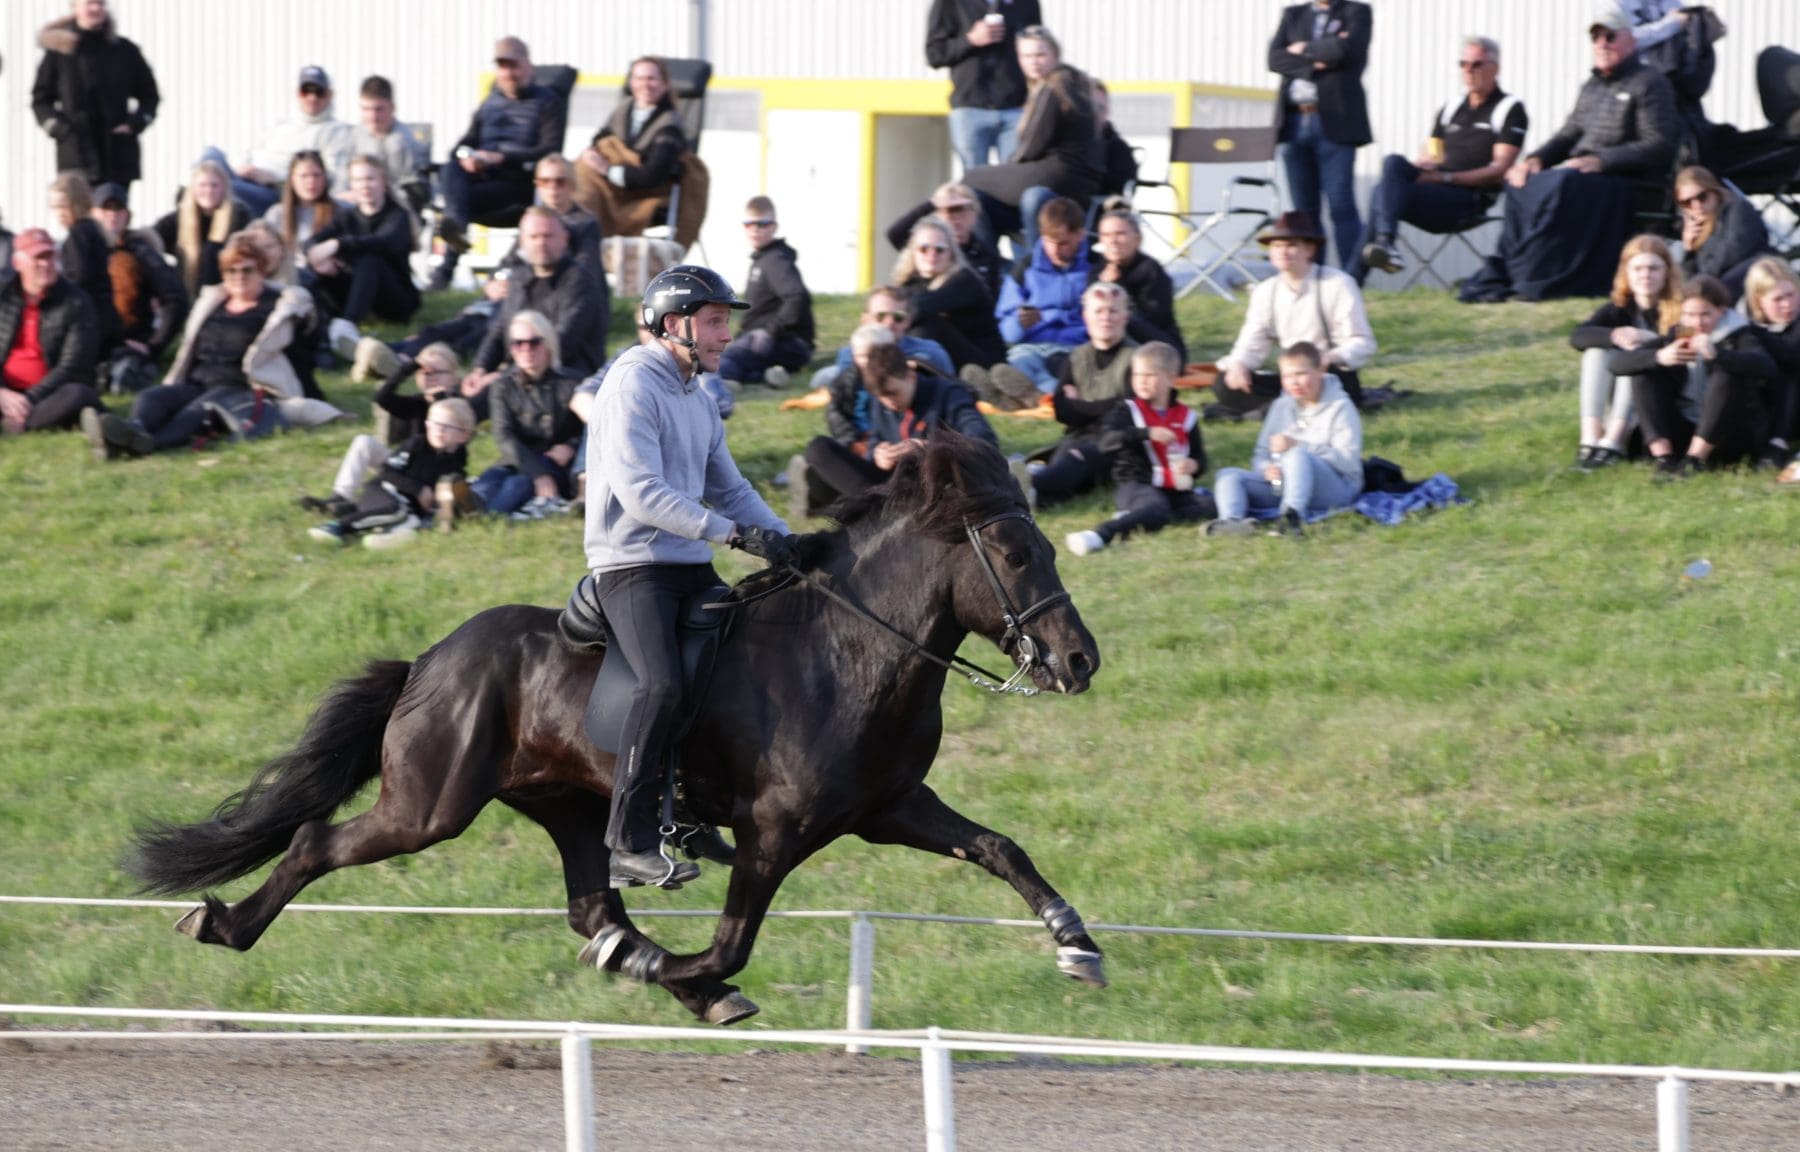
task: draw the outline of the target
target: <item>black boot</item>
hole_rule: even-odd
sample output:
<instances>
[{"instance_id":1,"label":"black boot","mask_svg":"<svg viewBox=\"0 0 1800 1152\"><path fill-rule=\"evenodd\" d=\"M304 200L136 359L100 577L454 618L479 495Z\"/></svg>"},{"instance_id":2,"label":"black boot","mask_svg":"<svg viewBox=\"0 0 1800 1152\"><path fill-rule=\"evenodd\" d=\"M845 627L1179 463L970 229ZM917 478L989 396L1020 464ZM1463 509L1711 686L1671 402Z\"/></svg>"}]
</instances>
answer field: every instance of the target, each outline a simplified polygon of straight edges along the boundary
<instances>
[{"instance_id":1,"label":"black boot","mask_svg":"<svg viewBox=\"0 0 1800 1152\"><path fill-rule=\"evenodd\" d=\"M612 850L610 866L610 886L615 889L639 886L654 886L670 889L679 889L684 883L697 879L701 873L698 865L685 861L678 861L666 855L660 841L656 848L639 852Z\"/></svg>"},{"instance_id":2,"label":"black boot","mask_svg":"<svg viewBox=\"0 0 1800 1152\"><path fill-rule=\"evenodd\" d=\"M735 860L736 848L721 836L717 828L711 825L695 825L691 826L678 826L675 840L689 860L707 860L729 866Z\"/></svg>"},{"instance_id":3,"label":"black boot","mask_svg":"<svg viewBox=\"0 0 1800 1152\"><path fill-rule=\"evenodd\" d=\"M678 889L683 883L699 878L700 870L697 865L684 861L678 861L668 854L659 831L657 778L641 771L634 780L615 780L614 808L607 832L607 845L611 849L610 886L614 889L644 885Z\"/></svg>"}]
</instances>

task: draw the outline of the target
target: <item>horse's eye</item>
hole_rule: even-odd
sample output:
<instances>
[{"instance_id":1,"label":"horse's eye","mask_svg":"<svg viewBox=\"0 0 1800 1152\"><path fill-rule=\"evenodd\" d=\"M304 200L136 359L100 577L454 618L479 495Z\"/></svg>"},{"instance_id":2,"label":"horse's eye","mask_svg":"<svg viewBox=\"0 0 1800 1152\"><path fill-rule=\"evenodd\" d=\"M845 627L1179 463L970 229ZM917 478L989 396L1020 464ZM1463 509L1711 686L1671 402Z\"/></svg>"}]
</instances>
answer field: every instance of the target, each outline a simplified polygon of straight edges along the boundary
<instances>
[{"instance_id":1,"label":"horse's eye","mask_svg":"<svg viewBox=\"0 0 1800 1152\"><path fill-rule=\"evenodd\" d=\"M1005 559L1006 563L1013 569L1017 570L1025 567L1028 561L1028 556L1024 553L1015 551L1006 554Z\"/></svg>"}]
</instances>

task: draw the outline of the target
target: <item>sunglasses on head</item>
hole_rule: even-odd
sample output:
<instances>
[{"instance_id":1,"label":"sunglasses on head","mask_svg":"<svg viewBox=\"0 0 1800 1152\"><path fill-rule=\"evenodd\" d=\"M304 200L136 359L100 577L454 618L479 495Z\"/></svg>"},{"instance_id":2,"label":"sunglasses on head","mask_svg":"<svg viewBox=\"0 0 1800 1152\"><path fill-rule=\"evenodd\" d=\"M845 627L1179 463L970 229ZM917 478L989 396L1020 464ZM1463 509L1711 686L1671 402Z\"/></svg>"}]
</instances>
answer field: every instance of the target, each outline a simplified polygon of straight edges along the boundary
<instances>
[{"instance_id":1,"label":"sunglasses on head","mask_svg":"<svg viewBox=\"0 0 1800 1152\"><path fill-rule=\"evenodd\" d=\"M542 337L533 336L528 338L510 338L509 345L514 348L529 348L534 349L543 345L544 341Z\"/></svg>"}]
</instances>

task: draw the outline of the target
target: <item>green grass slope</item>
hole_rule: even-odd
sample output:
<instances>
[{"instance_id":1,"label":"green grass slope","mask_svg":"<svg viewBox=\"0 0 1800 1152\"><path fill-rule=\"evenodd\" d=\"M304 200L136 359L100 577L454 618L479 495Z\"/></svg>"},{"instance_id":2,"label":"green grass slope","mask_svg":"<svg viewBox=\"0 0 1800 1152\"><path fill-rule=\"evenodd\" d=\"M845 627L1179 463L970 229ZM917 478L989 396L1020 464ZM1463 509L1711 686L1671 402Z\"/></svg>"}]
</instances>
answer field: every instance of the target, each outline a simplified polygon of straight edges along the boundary
<instances>
[{"instance_id":1,"label":"green grass slope","mask_svg":"<svg viewBox=\"0 0 1800 1152\"><path fill-rule=\"evenodd\" d=\"M1093 691L1077 699L997 700L952 683L934 785L967 814L1014 836L1090 921L1371 934L1787 947L1800 943L1800 776L1794 769L1800 508L1765 475L1723 474L1657 487L1639 467L1573 474L1576 361L1564 338L1582 303L1472 308L1420 292L1370 299L1382 351L1364 379L1415 389L1412 400L1369 421L1367 447L1420 475L1446 470L1476 502L1391 529L1341 517L1303 540L1205 540L1186 528L1061 564L1104 657ZM73 434L0 443L0 726L0 893L128 895L118 860L135 821L198 818L296 737L320 692L373 656L411 657L486 605L560 602L582 569L578 524L479 524L399 553L321 550L292 496L326 489L346 432L293 435L233 450L99 466ZM1056 976L1042 932L885 923L878 928L875 1023L1436 1055L1791 1068L1800 1060L1800 985L1793 962L1428 950L1106 935L1113 987L1095 994ZM578 940L557 920L287 915L245 956L177 937L164 913L0 907L0 999L29 1002L686 1022L670 997L574 966ZM538 829L495 807L459 840L419 856L330 876L303 900L554 907L563 894L555 853ZM843 841L791 877L776 906L1024 915L1006 886L959 862ZM842 1018L848 925L771 921L741 982L765 1012L751 1026L835 1026ZM763 488L821 422L818 413L782 413L767 394L746 396L729 428L733 453ZM1240 312L1220 301L1185 301L1182 320L1200 356L1227 346ZM725 883L718 868L681 893L632 895L636 908L716 909ZM1104 518L1110 506L1097 495L1041 517L1052 540ZM1254 427L1206 428L1214 464L1246 460ZM854 300L820 300L822 344L840 343L856 319ZM700 947L709 921L646 921L669 948ZM1054 427L1001 420L1010 451L1046 444ZM328 378L330 391L366 411L370 389ZM1705 556L1712 577L1683 582L1681 567Z\"/></svg>"}]
</instances>

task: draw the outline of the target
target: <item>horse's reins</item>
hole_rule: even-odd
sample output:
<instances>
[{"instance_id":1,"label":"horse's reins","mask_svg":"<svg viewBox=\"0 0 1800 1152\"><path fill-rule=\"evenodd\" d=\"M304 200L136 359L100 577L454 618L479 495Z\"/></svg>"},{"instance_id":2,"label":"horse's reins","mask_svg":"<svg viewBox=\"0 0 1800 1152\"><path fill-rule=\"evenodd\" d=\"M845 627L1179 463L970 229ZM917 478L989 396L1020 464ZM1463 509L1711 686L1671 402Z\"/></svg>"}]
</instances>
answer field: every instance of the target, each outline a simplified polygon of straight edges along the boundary
<instances>
[{"instance_id":1,"label":"horse's reins","mask_svg":"<svg viewBox=\"0 0 1800 1152\"><path fill-rule=\"evenodd\" d=\"M1030 519L1024 512L1002 512L973 525L964 520L965 532L1002 609L1002 618L1007 628L999 643L1004 651L1010 642L1016 649L1014 673L1003 680L981 666L954 654L946 661L817 578L813 573L792 569L790 573L847 610L899 640L912 653L992 693L1036 696L1040 690L1024 681L1041 662L1036 641L1023 628L1031 620L1073 599L1066 590L1058 590L1019 613L1005 590L978 536L981 530L1006 519Z\"/></svg>"}]
</instances>

